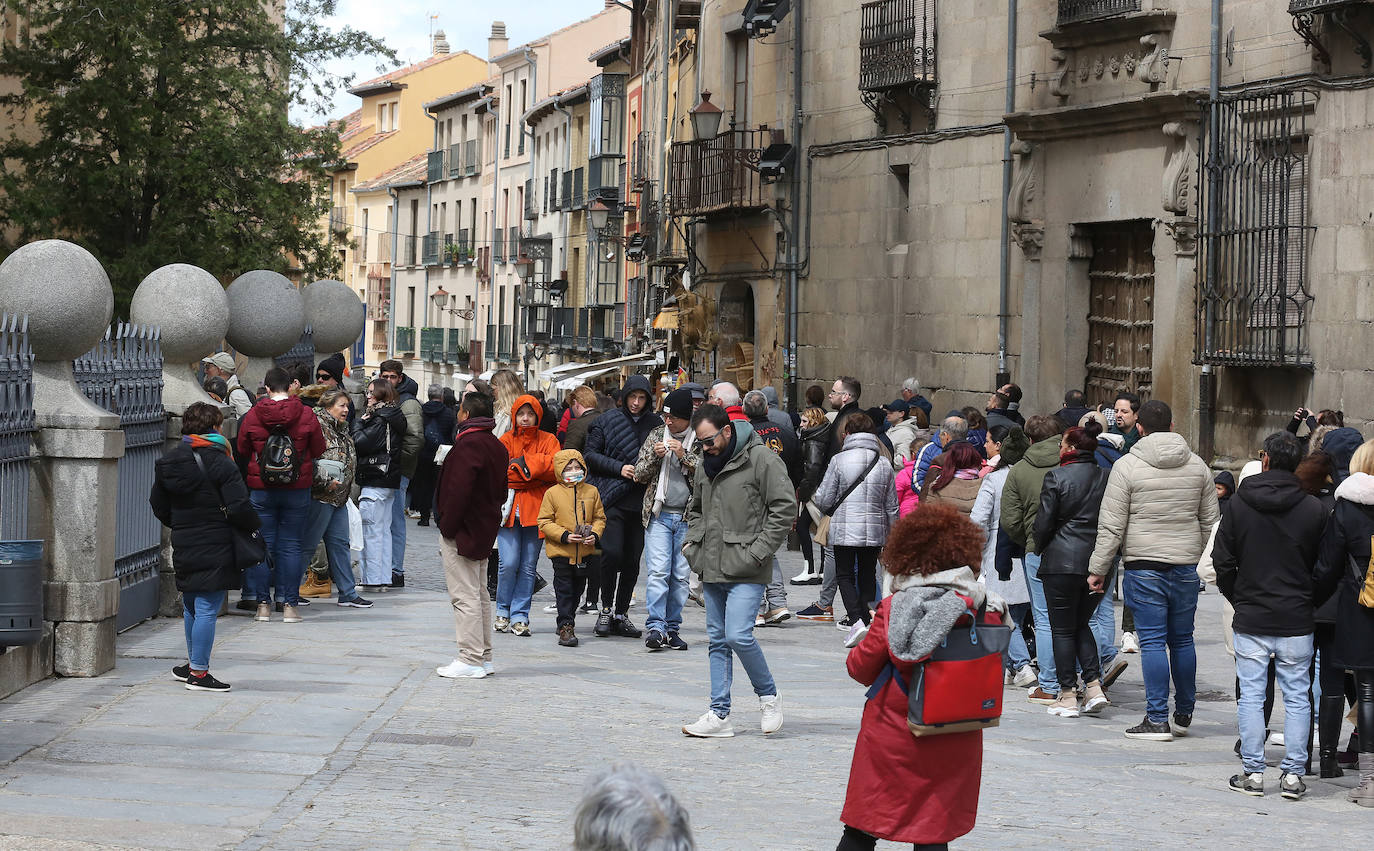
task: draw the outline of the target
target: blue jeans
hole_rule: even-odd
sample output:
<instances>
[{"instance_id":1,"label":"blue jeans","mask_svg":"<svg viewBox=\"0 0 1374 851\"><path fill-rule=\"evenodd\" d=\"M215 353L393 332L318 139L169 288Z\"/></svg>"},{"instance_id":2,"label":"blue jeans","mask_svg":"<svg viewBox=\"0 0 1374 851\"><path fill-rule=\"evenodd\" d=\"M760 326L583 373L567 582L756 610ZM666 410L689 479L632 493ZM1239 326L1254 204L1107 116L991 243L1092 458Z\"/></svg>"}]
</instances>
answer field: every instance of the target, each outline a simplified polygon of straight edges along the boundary
<instances>
[{"instance_id":1,"label":"blue jeans","mask_svg":"<svg viewBox=\"0 0 1374 851\"><path fill-rule=\"evenodd\" d=\"M336 507L330 504L312 500L308 514L307 530L302 549L302 558L310 558L322 538L326 549L331 578L338 591L338 601L348 601L357 597L355 580L352 568L349 541L349 527L347 506Z\"/></svg>"},{"instance_id":2,"label":"blue jeans","mask_svg":"<svg viewBox=\"0 0 1374 851\"><path fill-rule=\"evenodd\" d=\"M391 563L391 572L404 575L404 560L407 535L406 522L406 516L407 492L410 481L408 477L402 476L400 486L396 491L396 498L392 506L391 523L390 531L392 544Z\"/></svg>"},{"instance_id":3,"label":"blue jeans","mask_svg":"<svg viewBox=\"0 0 1374 851\"><path fill-rule=\"evenodd\" d=\"M1266 692L1267 671L1271 654L1275 660L1276 682L1283 693L1285 756L1280 765L1281 772L1302 775L1307 761L1311 706L1309 693L1314 642L1313 634L1285 637L1252 635L1235 632L1234 637L1236 671L1241 690L1237 705L1242 761L1246 773L1262 773L1265 769L1264 747L1267 731L1263 709Z\"/></svg>"},{"instance_id":4,"label":"blue jeans","mask_svg":"<svg viewBox=\"0 0 1374 851\"><path fill-rule=\"evenodd\" d=\"M1053 654L1053 641L1046 600L1043 587L1038 575L1041 559L1040 554L1026 553L1023 563L1026 580L1030 598L1037 652L1039 686L1045 693L1058 695L1060 689Z\"/></svg>"},{"instance_id":5,"label":"blue jeans","mask_svg":"<svg viewBox=\"0 0 1374 851\"><path fill-rule=\"evenodd\" d=\"M1129 569L1124 572L1123 591L1125 603L1132 608L1140 647L1141 665L1147 700L1146 711L1150 722L1159 723L1167 722L1171 677L1175 694L1175 712L1186 716L1193 713L1196 697L1196 651L1193 637L1199 588L1196 565L1178 565L1165 570Z\"/></svg>"},{"instance_id":6,"label":"blue jeans","mask_svg":"<svg viewBox=\"0 0 1374 851\"><path fill-rule=\"evenodd\" d=\"M363 526L364 544L362 563L362 584L376 586L389 585L391 581L394 541L392 535L392 513L394 505L399 503L396 489L366 486L361 489L359 508Z\"/></svg>"},{"instance_id":7,"label":"blue jeans","mask_svg":"<svg viewBox=\"0 0 1374 851\"><path fill-rule=\"evenodd\" d=\"M1013 630L1004 660L1008 669L1014 672L1030 663L1029 651L1021 627L1031 608L1029 603L1009 604L1009 616Z\"/></svg>"},{"instance_id":8,"label":"blue jeans","mask_svg":"<svg viewBox=\"0 0 1374 851\"><path fill-rule=\"evenodd\" d=\"M1090 628L1096 640L1102 672L1105 676L1109 664L1115 659L1119 652L1115 642L1114 582L1109 574L1104 593L1097 608L1090 620Z\"/></svg>"},{"instance_id":9,"label":"blue jeans","mask_svg":"<svg viewBox=\"0 0 1374 851\"><path fill-rule=\"evenodd\" d=\"M687 598L690 568L681 551L688 528L683 514L666 512L651 518L645 534L644 558L647 571L645 595L647 615L646 630L657 630L665 633L679 631L682 621L682 612Z\"/></svg>"},{"instance_id":10,"label":"blue jeans","mask_svg":"<svg viewBox=\"0 0 1374 851\"><path fill-rule=\"evenodd\" d=\"M529 614L540 547L539 530L537 526L501 527L498 533L498 547L500 562L496 608L496 617L508 617L514 622L529 623Z\"/></svg>"},{"instance_id":11,"label":"blue jeans","mask_svg":"<svg viewBox=\"0 0 1374 851\"><path fill-rule=\"evenodd\" d=\"M299 602L299 589L303 576L304 564L301 557L301 543L306 531L307 516L311 500L309 489L271 489L250 491L250 503L261 519L261 533L276 568L276 602L294 605ZM268 563L264 562L250 569L253 575L249 585L259 603L271 601Z\"/></svg>"},{"instance_id":12,"label":"blue jeans","mask_svg":"<svg viewBox=\"0 0 1374 851\"><path fill-rule=\"evenodd\" d=\"M190 668L195 671L207 671L216 629L216 620L226 597L226 591L217 591L201 592L187 591L182 593L185 634Z\"/></svg>"},{"instance_id":13,"label":"blue jeans","mask_svg":"<svg viewBox=\"0 0 1374 851\"><path fill-rule=\"evenodd\" d=\"M760 697L776 695L777 691L763 653L754 636L754 624L765 585L749 583L709 583L703 583L703 594L706 605L711 685L711 710L719 717L727 717L730 713L732 678L732 654L738 657L748 676L755 692Z\"/></svg>"}]
</instances>

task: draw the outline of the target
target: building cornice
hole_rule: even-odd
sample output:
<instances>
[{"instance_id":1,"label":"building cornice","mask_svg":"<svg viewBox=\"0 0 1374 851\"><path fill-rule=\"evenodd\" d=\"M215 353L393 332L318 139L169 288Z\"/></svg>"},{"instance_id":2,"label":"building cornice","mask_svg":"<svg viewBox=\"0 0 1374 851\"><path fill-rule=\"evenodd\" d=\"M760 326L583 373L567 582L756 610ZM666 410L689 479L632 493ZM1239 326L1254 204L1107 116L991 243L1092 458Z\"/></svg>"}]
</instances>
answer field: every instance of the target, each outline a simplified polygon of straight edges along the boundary
<instances>
[{"instance_id":1,"label":"building cornice","mask_svg":"<svg viewBox=\"0 0 1374 851\"><path fill-rule=\"evenodd\" d=\"M1018 138L1028 141L1047 141L1124 132L1142 129L1159 130L1164 123L1175 121L1196 121L1206 93L1198 89L1155 93L1114 101L1067 106L1043 110L1019 112L1006 115L1004 120Z\"/></svg>"}]
</instances>

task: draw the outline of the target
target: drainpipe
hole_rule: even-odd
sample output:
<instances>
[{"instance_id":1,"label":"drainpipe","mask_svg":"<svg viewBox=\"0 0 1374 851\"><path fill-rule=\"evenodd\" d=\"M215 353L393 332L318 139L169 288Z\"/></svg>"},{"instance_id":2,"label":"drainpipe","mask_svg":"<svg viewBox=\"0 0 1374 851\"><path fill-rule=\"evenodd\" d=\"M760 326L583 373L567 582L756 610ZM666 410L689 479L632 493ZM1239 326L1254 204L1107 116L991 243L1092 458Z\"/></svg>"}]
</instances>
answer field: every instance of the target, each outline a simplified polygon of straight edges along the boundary
<instances>
[{"instance_id":1,"label":"drainpipe","mask_svg":"<svg viewBox=\"0 0 1374 851\"><path fill-rule=\"evenodd\" d=\"M521 352L521 361L525 364L524 377L526 386L530 385L530 358L524 351L523 328L513 323L512 350ZM529 46L523 48L525 58L530 67L530 105L539 102L537 84L537 55ZM532 130L527 128L521 115L521 135L530 137L528 177L532 193L537 182L533 144L536 135ZM518 211L518 230L524 230L524 208ZM528 307L523 317L524 324L528 324ZM524 198L525 204L530 203L530 198ZM515 337L517 331L522 332L519 338ZM521 286L517 281L517 294ZM512 118L518 117L513 113Z\"/></svg>"},{"instance_id":2,"label":"drainpipe","mask_svg":"<svg viewBox=\"0 0 1374 851\"><path fill-rule=\"evenodd\" d=\"M1220 152L1220 140L1216 130L1219 115L1217 103L1221 76L1221 42L1222 0L1211 0L1209 105L1210 149L1207 154L1215 162ZM1198 450L1201 457L1210 465L1215 456L1216 384L1215 367L1210 363L1203 363L1199 382L1199 427ZM1212 352L1214 344L1215 304L1207 300L1203 320L1204 352ZM1207 223L1216 222L1219 214L1218 201L1218 186L1211 171L1207 171L1208 186ZM1206 273L1208 281L1216 281L1219 271L1217 253L1206 245Z\"/></svg>"},{"instance_id":3,"label":"drainpipe","mask_svg":"<svg viewBox=\"0 0 1374 851\"><path fill-rule=\"evenodd\" d=\"M788 276L785 367L787 376L784 403L789 408L798 405L799 382L797 373L798 351L799 279L799 257L797 241L801 234L801 188L800 169L807 161L801 154L801 140L803 120L802 86L805 11L802 0L795 0L794 9L793 115L791 144L797 152L797 165L791 176L792 232L788 241Z\"/></svg>"},{"instance_id":4,"label":"drainpipe","mask_svg":"<svg viewBox=\"0 0 1374 851\"><path fill-rule=\"evenodd\" d=\"M1012 179L1012 132L1009 126L1004 125L1003 168L1001 202L1001 239L999 259L998 369L995 386L1002 386L1011 381L1007 359L1010 299L1010 223L1008 217L1008 201ZM1016 89L1017 0L1008 0L1008 26L1007 37L1005 114L1015 112Z\"/></svg>"},{"instance_id":5,"label":"drainpipe","mask_svg":"<svg viewBox=\"0 0 1374 851\"><path fill-rule=\"evenodd\" d=\"M388 315L388 358L395 352L396 318L395 314L397 305L396 291L397 281L397 267L399 260L399 226L400 209L398 196L394 188L387 186L387 192L392 201L392 208L393 212L391 225L392 245L392 253Z\"/></svg>"},{"instance_id":6,"label":"drainpipe","mask_svg":"<svg viewBox=\"0 0 1374 851\"><path fill-rule=\"evenodd\" d=\"M500 192L501 160L500 127L500 106L495 94L480 100L477 106L485 106L490 109L495 120L496 136L493 154L493 191L491 220L488 243L489 280L492 286L491 302L487 306L487 317L489 326L493 304L496 302L495 295L496 283L494 279L495 275L494 250ZM495 341L485 340L483 366L488 358L489 348Z\"/></svg>"},{"instance_id":7,"label":"drainpipe","mask_svg":"<svg viewBox=\"0 0 1374 851\"><path fill-rule=\"evenodd\" d=\"M426 236L433 233L432 206L432 184L426 174ZM430 266L426 263L424 267L423 304L424 316L426 326L429 318L428 309L430 305L429 294ZM428 109L423 113L431 120L434 126L434 137L433 148L439 151L439 120ZM420 357L422 377L424 373L424 356L422 352ZM440 245L441 253L444 247Z\"/></svg>"},{"instance_id":8,"label":"drainpipe","mask_svg":"<svg viewBox=\"0 0 1374 851\"><path fill-rule=\"evenodd\" d=\"M564 107L560 98L555 100L554 108L565 116L564 146L565 152L564 165L560 177L571 169L571 145L570 136L573 117L572 112ZM560 216L562 246L565 253L564 263L566 263L566 256L569 252L568 247L569 233L570 211L566 209L567 199L564 199L564 209L560 210ZM565 301L568 296L565 290Z\"/></svg>"},{"instance_id":9,"label":"drainpipe","mask_svg":"<svg viewBox=\"0 0 1374 851\"><path fill-rule=\"evenodd\" d=\"M660 100L661 128L658 147L658 201L662 206L662 216L658 223L660 232L656 237L665 233L663 226L668 220L667 190L668 148L670 143L669 98L669 55L672 49L673 22L677 11L677 0L664 0L659 5L664 18L661 22L660 48ZM661 280L664 273L659 272Z\"/></svg>"}]
</instances>

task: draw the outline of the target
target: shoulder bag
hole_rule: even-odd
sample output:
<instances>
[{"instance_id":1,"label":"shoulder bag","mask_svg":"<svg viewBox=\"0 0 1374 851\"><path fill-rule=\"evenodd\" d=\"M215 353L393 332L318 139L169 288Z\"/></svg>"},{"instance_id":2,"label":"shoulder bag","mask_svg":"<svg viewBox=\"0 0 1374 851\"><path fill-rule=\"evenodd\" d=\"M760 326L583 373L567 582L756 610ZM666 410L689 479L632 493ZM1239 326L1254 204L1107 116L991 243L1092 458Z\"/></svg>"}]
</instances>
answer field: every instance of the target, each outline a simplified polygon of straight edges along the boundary
<instances>
[{"instance_id":1,"label":"shoulder bag","mask_svg":"<svg viewBox=\"0 0 1374 851\"><path fill-rule=\"evenodd\" d=\"M829 546L829 533L832 515L870 474L882 458L881 453L875 453L875 458L865 471L850 484L842 494L830 512L821 512L822 516L817 522L812 536L814 541L822 546Z\"/></svg>"},{"instance_id":2,"label":"shoulder bag","mask_svg":"<svg viewBox=\"0 0 1374 851\"><path fill-rule=\"evenodd\" d=\"M266 544L259 531L242 529L230 522L230 526L234 566L239 570L247 570L270 559ZM213 487L219 500L221 513L228 519L228 511L220 487L213 482L200 455L193 448L192 455L206 482Z\"/></svg>"},{"instance_id":3,"label":"shoulder bag","mask_svg":"<svg viewBox=\"0 0 1374 851\"><path fill-rule=\"evenodd\" d=\"M355 480L364 478L375 479L385 479L391 471L393 462L391 451L391 425L382 418L385 429L384 452L357 457L357 471L355 475Z\"/></svg>"}]
</instances>

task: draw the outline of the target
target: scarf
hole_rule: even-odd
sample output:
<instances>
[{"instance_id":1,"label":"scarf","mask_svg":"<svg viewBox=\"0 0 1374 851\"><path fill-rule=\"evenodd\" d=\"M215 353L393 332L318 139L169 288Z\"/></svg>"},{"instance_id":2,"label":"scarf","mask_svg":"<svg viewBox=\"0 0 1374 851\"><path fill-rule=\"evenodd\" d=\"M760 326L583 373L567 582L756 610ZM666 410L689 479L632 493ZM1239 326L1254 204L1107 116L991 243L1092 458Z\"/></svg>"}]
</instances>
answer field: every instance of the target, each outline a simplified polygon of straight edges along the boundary
<instances>
[{"instance_id":1,"label":"scarf","mask_svg":"<svg viewBox=\"0 0 1374 851\"><path fill-rule=\"evenodd\" d=\"M494 430L496 425L494 418L488 417L472 417L458 424L457 436L461 436L468 431L474 429L479 429L489 431Z\"/></svg>"},{"instance_id":2,"label":"scarf","mask_svg":"<svg viewBox=\"0 0 1374 851\"><path fill-rule=\"evenodd\" d=\"M929 655L942 641L970 606L963 598L971 600L971 607L975 609L985 604L989 611L1004 612L1007 604L998 596L986 590L970 567L962 566L927 575L887 576L884 584L890 584L894 596L890 608L888 638L893 655L900 660L917 661Z\"/></svg>"},{"instance_id":3,"label":"scarf","mask_svg":"<svg viewBox=\"0 0 1374 851\"><path fill-rule=\"evenodd\" d=\"M193 450L203 448L216 448L232 459L232 453L229 442L222 434L215 433L207 434L183 435L182 443L187 444Z\"/></svg>"},{"instance_id":4,"label":"scarf","mask_svg":"<svg viewBox=\"0 0 1374 851\"><path fill-rule=\"evenodd\" d=\"M680 463L670 451L663 458L653 500L651 513L656 516L662 509L666 495L668 476L668 462ZM695 432L689 427L681 441L685 453L691 450L695 440ZM670 433L665 424L663 435L665 439L670 436L679 439ZM689 479L688 484L690 489L691 483Z\"/></svg>"},{"instance_id":5,"label":"scarf","mask_svg":"<svg viewBox=\"0 0 1374 851\"><path fill-rule=\"evenodd\" d=\"M728 462L734 456L736 449L737 435L733 427L732 434L729 442L723 451L717 454L703 453L702 465L709 479L714 480Z\"/></svg>"}]
</instances>

